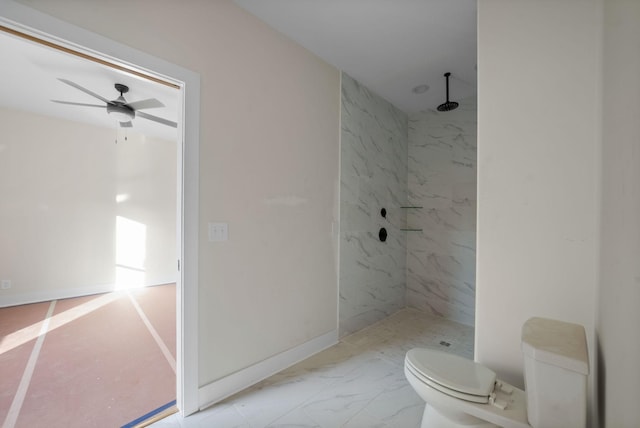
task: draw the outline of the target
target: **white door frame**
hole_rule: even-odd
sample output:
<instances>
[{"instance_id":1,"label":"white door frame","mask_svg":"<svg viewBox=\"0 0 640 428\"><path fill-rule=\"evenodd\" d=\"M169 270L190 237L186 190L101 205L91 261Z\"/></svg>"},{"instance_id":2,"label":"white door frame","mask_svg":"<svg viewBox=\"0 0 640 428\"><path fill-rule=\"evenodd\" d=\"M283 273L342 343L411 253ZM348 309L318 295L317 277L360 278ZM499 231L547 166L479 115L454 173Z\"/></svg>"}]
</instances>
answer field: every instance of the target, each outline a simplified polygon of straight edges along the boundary
<instances>
[{"instance_id":1,"label":"white door frame","mask_svg":"<svg viewBox=\"0 0 640 428\"><path fill-rule=\"evenodd\" d=\"M178 205L178 231L178 263L180 267L177 283L177 365L176 369L177 405L183 417L199 410L198 382L198 252L199 140L199 112L200 76L196 73L75 26L10 0L0 0L0 25L35 37L103 60L157 77L182 87L182 109L178 127Z\"/></svg>"}]
</instances>

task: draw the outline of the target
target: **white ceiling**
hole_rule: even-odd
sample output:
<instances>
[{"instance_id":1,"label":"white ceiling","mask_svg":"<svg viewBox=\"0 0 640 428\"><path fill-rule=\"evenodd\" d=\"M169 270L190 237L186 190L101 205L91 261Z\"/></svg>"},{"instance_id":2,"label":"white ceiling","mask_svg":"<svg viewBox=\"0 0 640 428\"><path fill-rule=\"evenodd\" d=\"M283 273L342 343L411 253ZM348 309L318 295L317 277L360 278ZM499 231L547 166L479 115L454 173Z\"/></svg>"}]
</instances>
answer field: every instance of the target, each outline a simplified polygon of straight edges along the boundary
<instances>
[{"instance_id":1,"label":"white ceiling","mask_svg":"<svg viewBox=\"0 0 640 428\"><path fill-rule=\"evenodd\" d=\"M129 102L151 98L155 98L163 103L165 107L149 109L143 112L177 122L178 118L180 91L152 81L22 39L0 31L0 55L2 62L0 69L0 107L32 112L53 117L85 123L118 130L118 123L106 113L106 109L65 105L54 103L50 100L59 100L92 104L105 104L99 100L58 80L58 77L72 81L110 100L116 99L120 95L114 88L114 83L121 83L129 86L130 90L124 97ZM175 141L177 137L177 129L140 118L134 118L132 127L126 132L139 132L149 136Z\"/></svg>"},{"instance_id":2,"label":"white ceiling","mask_svg":"<svg viewBox=\"0 0 640 428\"><path fill-rule=\"evenodd\" d=\"M376 93L408 113L431 109L445 101L445 72L451 72L450 98L455 101L476 94L476 0L233 0L239 5L339 69L344 71ZM56 104L49 100L55 99L83 103L101 103L97 99L61 82L57 78L70 80L108 99L115 99L119 95L113 87L114 83L123 83L131 88L125 96L128 102L155 97L167 107L145 110L150 114L177 122L180 95L178 90L0 32L0 106L22 110L116 129L117 125L103 109ZM176 129L140 118L135 118L133 131L160 138L176 140ZM412 88L426 84L431 88L423 94L413 94Z\"/></svg>"},{"instance_id":3,"label":"white ceiling","mask_svg":"<svg viewBox=\"0 0 640 428\"><path fill-rule=\"evenodd\" d=\"M455 101L476 94L476 0L234 0L237 4L331 64L348 74L407 113L433 109L446 100L444 72L451 72L450 85L450 100ZM420 85L427 85L431 88L423 94L414 94L411 89Z\"/></svg>"}]
</instances>

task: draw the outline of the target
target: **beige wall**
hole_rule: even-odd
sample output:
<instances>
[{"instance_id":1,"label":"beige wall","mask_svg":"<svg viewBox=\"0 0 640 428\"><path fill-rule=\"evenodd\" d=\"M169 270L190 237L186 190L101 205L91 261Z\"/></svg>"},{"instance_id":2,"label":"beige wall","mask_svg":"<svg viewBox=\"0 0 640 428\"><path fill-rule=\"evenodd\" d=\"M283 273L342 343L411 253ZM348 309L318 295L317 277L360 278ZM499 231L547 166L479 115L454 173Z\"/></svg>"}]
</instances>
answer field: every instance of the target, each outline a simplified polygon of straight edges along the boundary
<instances>
[{"instance_id":1,"label":"beige wall","mask_svg":"<svg viewBox=\"0 0 640 428\"><path fill-rule=\"evenodd\" d=\"M176 281L176 187L177 143L147 137L135 132L129 132L128 140L115 145L117 130L98 127L14 110L0 109L0 127L2 134L0 145L0 270L2 278L12 280L12 288L0 291L0 306L5 306L89 294L134 286L164 284ZM141 234L124 233L119 218L133 225Z\"/></svg>"},{"instance_id":2,"label":"beige wall","mask_svg":"<svg viewBox=\"0 0 640 428\"><path fill-rule=\"evenodd\" d=\"M339 151L339 72L227 0L194 2L186 7L182 2L149 0L133 2L26 1L21 2L61 19L196 72L201 76L199 305L199 381L203 385L328 332L337 329L337 234L332 231L332 223L337 222ZM229 222L229 241L222 243L207 242L207 222Z\"/></svg>"},{"instance_id":3,"label":"beige wall","mask_svg":"<svg viewBox=\"0 0 640 428\"><path fill-rule=\"evenodd\" d=\"M640 3L634 0L535 2L530 1L490 0L479 2L479 198L476 357L516 383L522 383L518 331L523 320L534 314L582 323L587 329L591 357L590 398L591 426L624 427L638 426L640 415L636 397L640 379L637 363L640 359L640 336L635 332L640 322L640 263L640 120Z\"/></svg>"},{"instance_id":4,"label":"beige wall","mask_svg":"<svg viewBox=\"0 0 640 428\"><path fill-rule=\"evenodd\" d=\"M601 3L597 0L530 1L485 0L478 2L478 213L476 321L476 358L516 385L523 386L520 342L521 326L528 317L541 316L582 324L586 328L592 371L595 360L594 337L599 248L600 170ZM590 401L593 406L594 394L590 391Z\"/></svg>"},{"instance_id":5,"label":"beige wall","mask_svg":"<svg viewBox=\"0 0 640 428\"><path fill-rule=\"evenodd\" d=\"M602 244L601 273L598 308L599 370L600 427L629 427L640 426L640 409L636 392L640 386L640 371L637 366L640 359L640 335L637 330L640 325L640 101L640 2L633 0L607 0L604 9L603 164Z\"/></svg>"}]
</instances>

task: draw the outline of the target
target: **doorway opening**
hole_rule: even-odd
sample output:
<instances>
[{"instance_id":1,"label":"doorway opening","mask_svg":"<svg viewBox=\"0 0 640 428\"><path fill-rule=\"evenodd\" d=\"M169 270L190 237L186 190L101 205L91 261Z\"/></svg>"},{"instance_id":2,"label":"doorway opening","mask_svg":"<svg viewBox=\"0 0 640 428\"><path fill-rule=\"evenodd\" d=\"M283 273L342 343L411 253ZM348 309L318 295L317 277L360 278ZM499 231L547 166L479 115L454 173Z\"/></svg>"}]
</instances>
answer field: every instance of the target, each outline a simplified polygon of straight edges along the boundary
<instances>
[{"instance_id":1,"label":"doorway opening","mask_svg":"<svg viewBox=\"0 0 640 428\"><path fill-rule=\"evenodd\" d=\"M2 12L8 18L0 17L1 29L7 29L43 41L45 45L53 44L100 60L117 66L120 73L129 72L131 76L140 81L144 79L141 74L152 76L167 81L181 91L177 125L176 199L176 255L170 263L177 274L175 279L176 321L176 395L178 408L184 415L198 410L197 388L197 194L198 108L199 76L172 64L168 64L126 47L66 24L61 28L61 23L33 16L18 5L9 5L8 10ZM134 265L124 266L129 273L134 273L139 264L139 258ZM20 24L8 19L15 12L19 18ZM103 51L112 52L117 58L96 53ZM132 226L122 219L119 223L121 227ZM135 236L141 240L141 231L139 227ZM28 25L37 22L38 29ZM64 42L58 33L65 33Z\"/></svg>"}]
</instances>

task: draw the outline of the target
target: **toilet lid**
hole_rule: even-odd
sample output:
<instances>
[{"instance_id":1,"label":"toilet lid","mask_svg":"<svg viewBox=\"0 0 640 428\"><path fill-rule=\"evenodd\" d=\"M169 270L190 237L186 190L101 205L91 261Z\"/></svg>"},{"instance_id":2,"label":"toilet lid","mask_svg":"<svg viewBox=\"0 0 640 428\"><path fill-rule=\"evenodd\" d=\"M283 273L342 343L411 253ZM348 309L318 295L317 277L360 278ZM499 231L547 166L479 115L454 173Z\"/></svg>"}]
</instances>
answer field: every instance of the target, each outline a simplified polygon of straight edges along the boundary
<instances>
[{"instance_id":1,"label":"toilet lid","mask_svg":"<svg viewBox=\"0 0 640 428\"><path fill-rule=\"evenodd\" d=\"M416 348L409 351L406 355L406 363L423 376L440 385L451 390L470 395L488 397L493 390L496 377L495 372L471 360L451 354L436 350L423 348Z\"/></svg>"}]
</instances>

